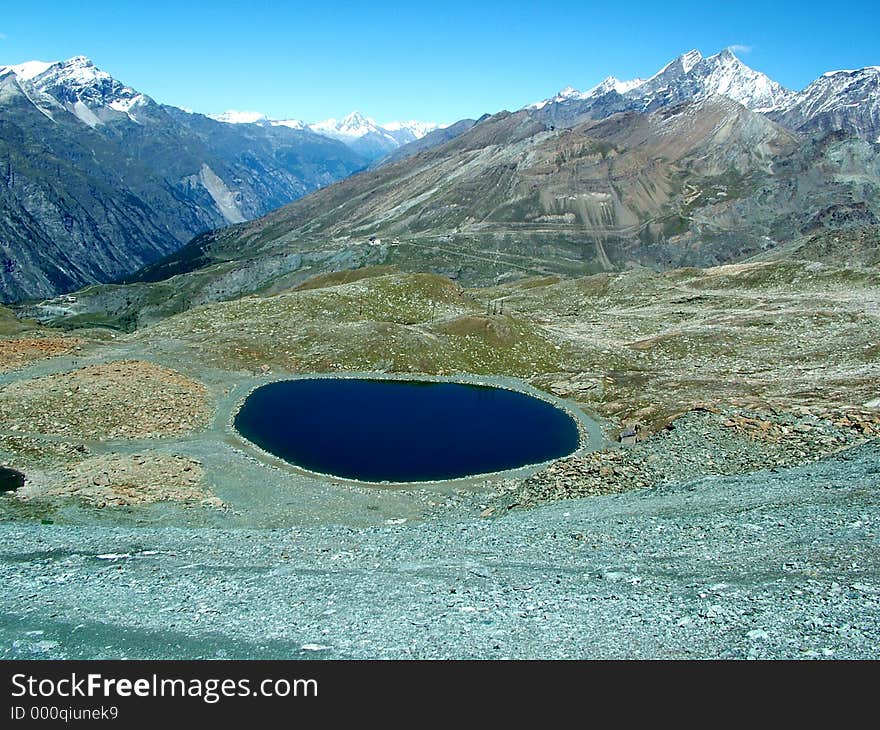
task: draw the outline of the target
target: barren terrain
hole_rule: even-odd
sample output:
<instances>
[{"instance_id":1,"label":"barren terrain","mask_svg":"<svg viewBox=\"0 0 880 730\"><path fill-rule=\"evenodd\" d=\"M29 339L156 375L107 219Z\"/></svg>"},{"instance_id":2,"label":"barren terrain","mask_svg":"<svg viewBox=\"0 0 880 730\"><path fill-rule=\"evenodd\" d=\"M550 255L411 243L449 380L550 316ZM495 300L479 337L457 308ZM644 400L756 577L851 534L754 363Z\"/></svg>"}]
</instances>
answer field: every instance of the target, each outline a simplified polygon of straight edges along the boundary
<instances>
[{"instance_id":1,"label":"barren terrain","mask_svg":"<svg viewBox=\"0 0 880 730\"><path fill-rule=\"evenodd\" d=\"M880 585L873 547L877 504L876 451L880 425L880 278L875 269L770 259L737 265L656 273L642 268L575 279L529 278L485 288L466 288L440 275L404 273L388 266L317 276L298 288L198 306L128 334L93 327L67 334L30 323L4 337L6 352L17 353L0 374L0 464L25 473L25 487L0 497L0 550L5 551L5 656L98 656L161 656L152 640L173 641L173 656L870 656L880 635L875 604ZM387 489L309 476L252 448L229 426L236 405L253 386L289 375L337 372L471 375L511 387L538 388L571 404L593 428L586 449L554 463L487 478ZM345 597L361 595L337 573L336 555L379 591L413 603L405 618L391 603L375 601L361 645L351 632L361 609ZM177 564L267 570L273 586L227 583L197 567L200 595L183 595L187 572ZM142 613L127 613L128 602L156 589L143 572L150 564L165 575L175 618L156 605ZM272 617L252 626L222 596L243 593L274 606ZM20 598L31 589L58 606L49 624L31 615ZM473 550L445 548L446 561L428 557L426 547L461 531ZM530 544L538 529L543 559L528 569L513 559ZM281 627L284 601L305 601L293 614L288 630ZM608 634L577 634L582 620L606 627ZM60 591L28 588L46 580L70 583ZM450 638L437 644L432 615ZM431 583L424 606L411 592ZM134 593L107 586L120 575ZM462 634L471 615L484 618L477 628ZM616 612L600 610L595 602L615 601ZM571 640L550 642L564 628Z\"/></svg>"}]
</instances>

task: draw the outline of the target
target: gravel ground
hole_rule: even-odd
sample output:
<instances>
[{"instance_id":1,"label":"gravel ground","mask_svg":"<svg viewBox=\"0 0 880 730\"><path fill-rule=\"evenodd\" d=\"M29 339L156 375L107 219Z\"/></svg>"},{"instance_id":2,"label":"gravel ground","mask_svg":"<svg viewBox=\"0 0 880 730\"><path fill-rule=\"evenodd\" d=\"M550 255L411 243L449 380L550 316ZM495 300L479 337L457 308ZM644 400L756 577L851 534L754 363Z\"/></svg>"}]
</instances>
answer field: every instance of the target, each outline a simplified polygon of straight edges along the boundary
<instances>
[{"instance_id":1,"label":"gravel ground","mask_svg":"<svg viewBox=\"0 0 880 730\"><path fill-rule=\"evenodd\" d=\"M40 337L20 336L12 338L0 338L0 373L18 369L47 358L53 357L76 350L83 343L79 339L57 335Z\"/></svg>"},{"instance_id":2,"label":"gravel ground","mask_svg":"<svg viewBox=\"0 0 880 730\"><path fill-rule=\"evenodd\" d=\"M78 439L144 438L186 434L206 424L210 418L211 410L204 385L175 371L149 362L134 360L122 360L83 367L71 372L49 374L0 386L0 428L7 431L57 435Z\"/></svg>"},{"instance_id":3,"label":"gravel ground","mask_svg":"<svg viewBox=\"0 0 880 730\"><path fill-rule=\"evenodd\" d=\"M874 440L809 465L738 476L715 476L623 493L564 501L481 520L452 509L426 521L363 527L327 525L269 529L44 525L31 522L0 523L0 656L7 658L505 658L878 658L880 642L880 552L878 548L880 489L880 442Z\"/></svg>"},{"instance_id":4,"label":"gravel ground","mask_svg":"<svg viewBox=\"0 0 880 730\"><path fill-rule=\"evenodd\" d=\"M564 498L575 498L690 481L707 476L743 474L765 469L800 465L811 462L880 434L880 411L854 412L848 415L828 414L821 418L811 413L796 414L771 411L759 413L727 408L708 410L694 410L676 419L660 432L629 447L611 447L558 460L521 483L511 483L509 491L499 501L498 507L531 506Z\"/></svg>"}]
</instances>

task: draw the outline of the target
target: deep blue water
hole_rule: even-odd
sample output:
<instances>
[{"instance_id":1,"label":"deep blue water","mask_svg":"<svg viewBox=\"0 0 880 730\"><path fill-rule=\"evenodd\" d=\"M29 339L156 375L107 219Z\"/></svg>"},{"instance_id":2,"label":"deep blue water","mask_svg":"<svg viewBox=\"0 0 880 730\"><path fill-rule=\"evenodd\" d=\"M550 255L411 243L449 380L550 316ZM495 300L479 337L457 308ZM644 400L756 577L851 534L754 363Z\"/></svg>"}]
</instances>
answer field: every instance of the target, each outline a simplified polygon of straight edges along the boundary
<instances>
[{"instance_id":1,"label":"deep blue water","mask_svg":"<svg viewBox=\"0 0 880 730\"><path fill-rule=\"evenodd\" d=\"M519 392L458 383L324 378L273 382L255 390L248 396L233 423L242 435L265 450L305 469L357 480L406 482L439 480L510 469L567 455L578 449L579 435L575 422L568 414L544 401Z\"/></svg>"},{"instance_id":2,"label":"deep blue water","mask_svg":"<svg viewBox=\"0 0 880 730\"><path fill-rule=\"evenodd\" d=\"M14 490L19 488L24 485L25 476L19 472L8 468L0 467L0 493Z\"/></svg>"}]
</instances>

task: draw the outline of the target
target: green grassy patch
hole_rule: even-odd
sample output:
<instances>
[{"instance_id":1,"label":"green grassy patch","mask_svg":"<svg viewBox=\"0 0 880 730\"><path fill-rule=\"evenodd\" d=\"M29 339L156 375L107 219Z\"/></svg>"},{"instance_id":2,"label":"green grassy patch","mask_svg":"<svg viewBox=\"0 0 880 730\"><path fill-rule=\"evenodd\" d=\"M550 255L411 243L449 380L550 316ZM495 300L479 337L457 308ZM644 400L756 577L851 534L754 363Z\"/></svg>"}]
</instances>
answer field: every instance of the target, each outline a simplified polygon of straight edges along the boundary
<instances>
[{"instance_id":1,"label":"green grassy patch","mask_svg":"<svg viewBox=\"0 0 880 730\"><path fill-rule=\"evenodd\" d=\"M395 272L395 268L391 266L373 266L315 275L293 289L297 291L326 288L351 283L365 279L388 275Z\"/></svg>"}]
</instances>

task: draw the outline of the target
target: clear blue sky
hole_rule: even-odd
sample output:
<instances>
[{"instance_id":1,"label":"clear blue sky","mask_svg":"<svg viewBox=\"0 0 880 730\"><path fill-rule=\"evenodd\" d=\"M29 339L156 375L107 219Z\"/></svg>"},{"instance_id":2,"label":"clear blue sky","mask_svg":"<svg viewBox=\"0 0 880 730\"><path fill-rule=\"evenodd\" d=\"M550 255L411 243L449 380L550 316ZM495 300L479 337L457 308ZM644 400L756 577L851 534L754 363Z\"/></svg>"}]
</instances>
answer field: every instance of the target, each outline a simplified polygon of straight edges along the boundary
<instances>
[{"instance_id":1,"label":"clear blue sky","mask_svg":"<svg viewBox=\"0 0 880 730\"><path fill-rule=\"evenodd\" d=\"M235 109L261 111L272 117L294 117L312 121L359 110L381 121L410 118L444 122L520 106L549 96L566 85L587 89L609 74L625 78L650 75L678 54L696 47L707 55L736 44L744 62L797 90L827 70L880 64L878 1L852 0L834 5L805 2L685 2L669 3L558 1L554 2L390 0L348 3L216 0L212 2L153 0L137 2L98 0L4 0L0 15L0 64L87 55L113 76L160 101L206 113Z\"/></svg>"}]
</instances>

